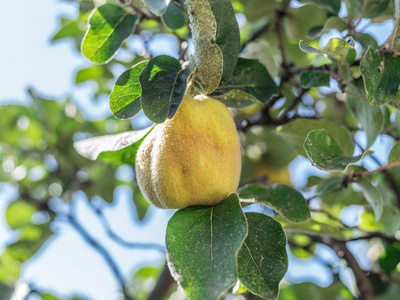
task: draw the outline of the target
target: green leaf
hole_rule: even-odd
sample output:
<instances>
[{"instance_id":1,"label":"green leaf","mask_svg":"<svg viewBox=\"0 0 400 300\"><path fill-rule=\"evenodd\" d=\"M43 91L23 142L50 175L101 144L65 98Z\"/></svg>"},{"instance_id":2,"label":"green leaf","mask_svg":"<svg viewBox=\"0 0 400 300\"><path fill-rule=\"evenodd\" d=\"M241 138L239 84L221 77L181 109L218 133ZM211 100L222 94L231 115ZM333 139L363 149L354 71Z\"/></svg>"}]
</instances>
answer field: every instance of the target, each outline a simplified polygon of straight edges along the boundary
<instances>
[{"instance_id":1,"label":"green leaf","mask_svg":"<svg viewBox=\"0 0 400 300\"><path fill-rule=\"evenodd\" d=\"M400 243L388 243L386 246L385 252L379 259L379 265L385 272L389 274L394 270L395 270L400 260Z\"/></svg>"},{"instance_id":2,"label":"green leaf","mask_svg":"<svg viewBox=\"0 0 400 300\"><path fill-rule=\"evenodd\" d=\"M210 6L216 21L217 26L216 39L215 41L221 50L223 57L223 68L222 81L228 79L232 74L237 63L240 49L240 35L239 28L233 8L230 0L207 0Z\"/></svg>"},{"instance_id":3,"label":"green leaf","mask_svg":"<svg viewBox=\"0 0 400 300\"><path fill-rule=\"evenodd\" d=\"M186 19L185 15L180 7L177 6L174 2L170 2L165 12L162 16L162 20L165 25L166 26L173 30L176 30L181 28L186 25Z\"/></svg>"},{"instance_id":4,"label":"green leaf","mask_svg":"<svg viewBox=\"0 0 400 300\"><path fill-rule=\"evenodd\" d=\"M300 74L300 81L302 85L306 88L311 88L323 86L329 86L330 84L330 77L329 73L323 72L304 72Z\"/></svg>"},{"instance_id":5,"label":"green leaf","mask_svg":"<svg viewBox=\"0 0 400 300\"><path fill-rule=\"evenodd\" d=\"M143 70L147 64L147 62L142 62L137 64L130 69L124 72L118 79L111 93L110 98L110 108L113 113L116 117L121 119L130 118L140 112L141 108L141 100L140 102L141 89L139 81L139 77Z\"/></svg>"},{"instance_id":6,"label":"green leaf","mask_svg":"<svg viewBox=\"0 0 400 300\"><path fill-rule=\"evenodd\" d=\"M288 259L286 251L286 236L280 223L265 215L257 213L246 213L248 225L248 235L243 244L238 254L238 276L241 283L249 290L256 295L270 299L277 299L279 292L279 284L288 269Z\"/></svg>"},{"instance_id":7,"label":"green leaf","mask_svg":"<svg viewBox=\"0 0 400 300\"><path fill-rule=\"evenodd\" d=\"M53 36L52 41L54 41L65 38L70 38L77 37L83 35L85 31L81 28L80 23L79 21L69 20L70 19L61 18L62 26L58 32Z\"/></svg>"},{"instance_id":8,"label":"green leaf","mask_svg":"<svg viewBox=\"0 0 400 300\"><path fill-rule=\"evenodd\" d=\"M345 155L343 151L330 133L329 133L324 129L320 129L318 130L313 130L308 134L304 144L304 148L308 157L314 166L322 170L337 172L343 171L349 164L352 164L360 160L363 156L372 153L366 151L365 153L357 156L353 156L349 157Z\"/></svg>"},{"instance_id":9,"label":"green leaf","mask_svg":"<svg viewBox=\"0 0 400 300\"><path fill-rule=\"evenodd\" d=\"M388 160L388 164L397 163L399 163L400 161L400 143L396 143L392 148L391 152L390 152Z\"/></svg>"},{"instance_id":10,"label":"green leaf","mask_svg":"<svg viewBox=\"0 0 400 300\"><path fill-rule=\"evenodd\" d=\"M105 4L95 9L90 17L87 31L82 44L82 52L85 57L94 63L102 64L110 61L122 44L132 33L138 19L136 15L131 14L121 7L113 4Z\"/></svg>"},{"instance_id":11,"label":"green leaf","mask_svg":"<svg viewBox=\"0 0 400 300\"><path fill-rule=\"evenodd\" d=\"M299 46L300 48L303 52L308 53L319 53L327 55L329 57L340 58L344 58L348 55L349 51L349 50L353 49L354 45L351 45L351 42L347 42L343 39L337 38L332 38L328 43L326 46L321 49L318 49L311 46L305 42L301 40L300 39Z\"/></svg>"},{"instance_id":12,"label":"green leaf","mask_svg":"<svg viewBox=\"0 0 400 300\"><path fill-rule=\"evenodd\" d=\"M362 214L360 220L359 227L361 230L372 231L378 231L383 232L387 235L391 236L395 235L398 230L400 230L400 225L399 221L400 217L400 212L397 207L388 205L384 205L383 208L382 216L379 221L376 220L375 213L370 212L373 209L366 209Z\"/></svg>"},{"instance_id":13,"label":"green leaf","mask_svg":"<svg viewBox=\"0 0 400 300\"><path fill-rule=\"evenodd\" d=\"M344 127L330 121L326 120L316 120L298 119L285 125L280 127L279 131L287 137L288 142L294 144L300 154L305 155L304 148L304 142L309 132L316 129L324 129L332 135L346 156L351 156L354 151L354 146L350 132Z\"/></svg>"},{"instance_id":14,"label":"green leaf","mask_svg":"<svg viewBox=\"0 0 400 300\"><path fill-rule=\"evenodd\" d=\"M378 43L377 42L374 37L368 34L357 32L354 37L355 41L359 42L363 48L367 49L370 47L374 48L375 49L379 47Z\"/></svg>"},{"instance_id":15,"label":"green leaf","mask_svg":"<svg viewBox=\"0 0 400 300\"><path fill-rule=\"evenodd\" d=\"M360 70L363 77L365 87L368 99L371 105L380 105L388 103L392 101L399 102L399 100L396 96L400 83L400 57L395 57L383 56L373 49L369 48L361 61Z\"/></svg>"},{"instance_id":16,"label":"green leaf","mask_svg":"<svg viewBox=\"0 0 400 300\"><path fill-rule=\"evenodd\" d=\"M79 84L85 82L89 80L94 80L99 82L100 83L104 79L109 79L113 78L113 75L111 71L107 70L104 66L98 65L93 65L89 67L82 69L78 71L75 79L75 83Z\"/></svg>"},{"instance_id":17,"label":"green leaf","mask_svg":"<svg viewBox=\"0 0 400 300\"><path fill-rule=\"evenodd\" d=\"M193 300L208 299L218 299L220 295L236 282L236 256L247 234L247 223L236 194L232 194L218 205L212 207L200 206L193 206L176 212L168 224L166 238L167 256L169 267L174 278L183 289L188 297Z\"/></svg>"},{"instance_id":18,"label":"green leaf","mask_svg":"<svg viewBox=\"0 0 400 300\"><path fill-rule=\"evenodd\" d=\"M210 94L217 88L221 80L223 72L223 54L219 46L215 42L217 38L217 22L211 9L209 2L206 0L188 0L190 25L192 31L193 41L195 49L194 60L195 58L196 67L194 75L194 87L200 92L204 94Z\"/></svg>"},{"instance_id":19,"label":"green leaf","mask_svg":"<svg viewBox=\"0 0 400 300\"><path fill-rule=\"evenodd\" d=\"M382 195L381 194L379 190L369 181L365 178L360 180L355 183L354 184L360 188L364 196L367 201L371 206L374 212L375 218L378 222L382 215L383 201Z\"/></svg>"},{"instance_id":20,"label":"green leaf","mask_svg":"<svg viewBox=\"0 0 400 300\"><path fill-rule=\"evenodd\" d=\"M125 163L135 166L135 159L137 151L142 141L154 126L151 126L145 129L136 131L129 131L113 135L108 135L90 138L75 142L73 146L80 155L91 160L101 159L108 162Z\"/></svg>"},{"instance_id":21,"label":"green leaf","mask_svg":"<svg viewBox=\"0 0 400 300\"><path fill-rule=\"evenodd\" d=\"M154 14L158 16L160 16L166 11L168 6L170 2L170 0L143 0L144 3L149 10Z\"/></svg>"},{"instance_id":22,"label":"green leaf","mask_svg":"<svg viewBox=\"0 0 400 300\"><path fill-rule=\"evenodd\" d=\"M319 183L316 189L316 194L320 196L327 194L337 189L341 186L343 182L343 178L339 177L332 177L323 180Z\"/></svg>"},{"instance_id":23,"label":"green leaf","mask_svg":"<svg viewBox=\"0 0 400 300\"><path fill-rule=\"evenodd\" d=\"M350 9L353 13L351 14L356 17L362 13L364 11L365 11L364 18L375 18L382 14L386 9L387 8L390 1L391 0L349 0Z\"/></svg>"},{"instance_id":24,"label":"green leaf","mask_svg":"<svg viewBox=\"0 0 400 300\"><path fill-rule=\"evenodd\" d=\"M371 106L366 99L365 99L347 94L347 106L349 110L354 116L360 124L364 130L367 136L367 148L369 148L374 142L383 129L384 122L382 110L379 107ZM365 95L364 89L350 84L347 88L348 91L354 94Z\"/></svg>"},{"instance_id":25,"label":"green leaf","mask_svg":"<svg viewBox=\"0 0 400 300\"><path fill-rule=\"evenodd\" d=\"M212 97L220 101L226 105L228 107L240 108L244 108L258 102L257 98L247 93L240 90L230 90L230 91L224 94L220 95L212 95Z\"/></svg>"},{"instance_id":26,"label":"green leaf","mask_svg":"<svg viewBox=\"0 0 400 300\"><path fill-rule=\"evenodd\" d=\"M269 205L285 218L291 222L302 222L306 220L310 217L310 210L307 203L302 194L291 188L284 185L275 185L264 187L256 185L249 185L239 189L239 197L245 199L253 199L258 202Z\"/></svg>"},{"instance_id":27,"label":"green leaf","mask_svg":"<svg viewBox=\"0 0 400 300\"><path fill-rule=\"evenodd\" d=\"M329 11L331 14L338 15L338 14L340 10L341 1L339 0L300 0L298 1L302 3L313 4L320 7L325 9Z\"/></svg>"},{"instance_id":28,"label":"green leaf","mask_svg":"<svg viewBox=\"0 0 400 300\"><path fill-rule=\"evenodd\" d=\"M325 22L324 26L320 26L312 28L308 33L307 36L312 39L318 38L319 37L323 34L328 32L332 29L336 29L341 32L347 29L347 25L346 21L341 18L337 17L331 17Z\"/></svg>"},{"instance_id":29,"label":"green leaf","mask_svg":"<svg viewBox=\"0 0 400 300\"><path fill-rule=\"evenodd\" d=\"M319 26L323 26L326 20L326 11L323 9L314 5L305 5L297 8L289 7L286 11L288 17L283 19L283 27L288 38L294 44L300 39L305 37L311 28Z\"/></svg>"},{"instance_id":30,"label":"green leaf","mask_svg":"<svg viewBox=\"0 0 400 300\"><path fill-rule=\"evenodd\" d=\"M237 65L231 78L220 85L214 94L221 98L230 97L234 91L242 91L254 97L260 102L265 103L269 101L272 96L278 93L277 85L268 72L264 65L255 59L249 59L239 58ZM241 100L239 97L237 100Z\"/></svg>"},{"instance_id":31,"label":"green leaf","mask_svg":"<svg viewBox=\"0 0 400 300\"><path fill-rule=\"evenodd\" d=\"M133 188L133 199L135 206L137 215L139 220L143 220L145 217L147 212L150 205L143 195L139 187L135 185Z\"/></svg>"},{"instance_id":32,"label":"green leaf","mask_svg":"<svg viewBox=\"0 0 400 300\"><path fill-rule=\"evenodd\" d=\"M193 66L183 70L178 60L166 55L161 55L151 59L140 75L139 80L142 91L141 98L142 109L146 116L152 121L156 123L163 123L167 118L171 118L174 116L180 105L184 96L187 86L187 77L191 74Z\"/></svg>"},{"instance_id":33,"label":"green leaf","mask_svg":"<svg viewBox=\"0 0 400 300\"><path fill-rule=\"evenodd\" d=\"M4 284L1 281L0 284L0 300L7 300L12 299L12 295L14 291L14 288Z\"/></svg>"},{"instance_id":34,"label":"green leaf","mask_svg":"<svg viewBox=\"0 0 400 300\"><path fill-rule=\"evenodd\" d=\"M31 224L31 219L33 215L36 211L36 208L31 204L22 200L18 200L11 203L7 208L5 212L5 216L7 223L12 230L20 229L30 224Z\"/></svg>"},{"instance_id":35,"label":"green leaf","mask_svg":"<svg viewBox=\"0 0 400 300\"><path fill-rule=\"evenodd\" d=\"M304 222L300 223L293 223L286 221L282 216L278 216L274 218L274 219L281 223L286 233L303 233L301 234L308 233L314 235L325 236L329 236L334 237L338 239L343 239L344 236L339 227L335 227L331 225L316 221L311 218Z\"/></svg>"}]
</instances>

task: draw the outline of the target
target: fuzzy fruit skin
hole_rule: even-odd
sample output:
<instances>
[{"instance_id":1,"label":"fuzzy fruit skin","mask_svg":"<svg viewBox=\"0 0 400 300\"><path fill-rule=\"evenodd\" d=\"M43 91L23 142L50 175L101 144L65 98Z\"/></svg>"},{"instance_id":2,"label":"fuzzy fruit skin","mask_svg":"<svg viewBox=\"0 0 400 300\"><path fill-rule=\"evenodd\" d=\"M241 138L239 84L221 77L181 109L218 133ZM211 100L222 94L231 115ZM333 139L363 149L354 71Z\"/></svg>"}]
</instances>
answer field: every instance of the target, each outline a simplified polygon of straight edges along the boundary
<instances>
[{"instance_id":1,"label":"fuzzy fruit skin","mask_svg":"<svg viewBox=\"0 0 400 300\"><path fill-rule=\"evenodd\" d=\"M159 208L180 209L194 205L215 205L237 190L240 178L241 166L241 155L239 139L233 119L228 109L217 100L204 96L193 98L186 95L174 117L156 126L145 139L139 148L136 158L136 175L139 186L145 198L151 203Z\"/></svg>"}]
</instances>

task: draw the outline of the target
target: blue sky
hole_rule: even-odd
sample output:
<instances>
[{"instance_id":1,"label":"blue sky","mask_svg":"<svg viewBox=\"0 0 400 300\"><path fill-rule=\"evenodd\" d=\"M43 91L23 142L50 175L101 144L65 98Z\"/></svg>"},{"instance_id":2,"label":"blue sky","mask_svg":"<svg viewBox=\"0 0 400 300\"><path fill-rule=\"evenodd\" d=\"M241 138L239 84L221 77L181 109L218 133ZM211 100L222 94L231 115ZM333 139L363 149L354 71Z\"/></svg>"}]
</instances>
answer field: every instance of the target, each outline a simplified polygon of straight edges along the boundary
<instances>
[{"instance_id":1,"label":"blue sky","mask_svg":"<svg viewBox=\"0 0 400 300\"><path fill-rule=\"evenodd\" d=\"M73 83L75 74L78 69L90 65L75 49L73 42L63 41L54 44L50 43L51 36L58 30L58 20L61 15L74 17L77 11L77 4L55 0L2 1L0 3L0 8L3 13L0 19L0 39L2 43L0 50L0 82L2 83L0 91L0 102L23 101L27 99L26 87L33 87L42 95L47 95L51 98L61 98L72 93L74 99L81 108L85 109L85 116L90 119L100 119L110 114L107 96L95 105L91 97L93 91L90 84L76 88ZM87 245L67 222L57 219L52 226L56 233L36 255L23 266L22 279L41 290L51 292L63 298L76 294L84 295L87 299L104 300L116 299L118 286L103 259ZM114 230L127 240L135 241L164 243L166 225L173 212L150 207L145 223L137 222L129 188L121 187L115 193L115 202L109 205L99 200L99 204L105 207L105 213ZM109 239L106 235L97 218L86 204L87 199L81 194L77 194L74 198L77 208L79 219L85 226L110 252L116 260L126 279L129 279L140 266L151 265L159 266L163 264L164 258L159 253L152 251L140 251L125 249ZM290 268L287 278L294 282L301 282L305 277L324 286L328 285L332 279L329 270L321 269L313 259L300 260L290 256ZM302 186L300 178L304 178L304 172L321 173L314 168L310 168L308 159L298 158L290 166L292 178L296 178L296 185ZM4 184L0 189L0 215L4 215L4 210L8 203L16 198L15 190ZM13 235L5 223L4 218L0 218L0 253L6 242L13 240ZM170 53L176 50L166 48L162 39L157 39L151 47L160 54ZM379 140L373 147L380 153L383 161L387 154L382 152L391 140ZM321 246L320 254L339 265L339 262L332 251ZM375 33L391 31L392 22L370 28ZM381 41L386 39L386 34L375 35Z\"/></svg>"}]
</instances>

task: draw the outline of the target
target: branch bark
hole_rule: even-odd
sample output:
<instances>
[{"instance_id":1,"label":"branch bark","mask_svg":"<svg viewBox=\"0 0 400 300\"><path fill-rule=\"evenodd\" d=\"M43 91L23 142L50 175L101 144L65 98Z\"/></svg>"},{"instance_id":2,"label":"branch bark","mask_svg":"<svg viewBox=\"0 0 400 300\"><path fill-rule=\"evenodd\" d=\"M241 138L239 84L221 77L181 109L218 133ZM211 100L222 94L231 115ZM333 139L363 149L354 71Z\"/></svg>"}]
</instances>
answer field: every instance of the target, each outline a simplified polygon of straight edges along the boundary
<instances>
[{"instance_id":1,"label":"branch bark","mask_svg":"<svg viewBox=\"0 0 400 300\"><path fill-rule=\"evenodd\" d=\"M167 265L166 263L164 267L164 268L156 284L156 285L148 297L147 300L160 300L165 299L165 298L170 290L171 287L174 283L175 282L171 274Z\"/></svg>"},{"instance_id":2,"label":"branch bark","mask_svg":"<svg viewBox=\"0 0 400 300\"><path fill-rule=\"evenodd\" d=\"M337 240L332 238L316 236L310 236L315 241L324 244L328 246L335 251L338 256L346 260L347 263L353 272L355 276L358 289L359 300L373 300L374 298L373 288L372 284L369 279L365 273L360 267L357 261L353 255L347 247L345 242Z\"/></svg>"}]
</instances>

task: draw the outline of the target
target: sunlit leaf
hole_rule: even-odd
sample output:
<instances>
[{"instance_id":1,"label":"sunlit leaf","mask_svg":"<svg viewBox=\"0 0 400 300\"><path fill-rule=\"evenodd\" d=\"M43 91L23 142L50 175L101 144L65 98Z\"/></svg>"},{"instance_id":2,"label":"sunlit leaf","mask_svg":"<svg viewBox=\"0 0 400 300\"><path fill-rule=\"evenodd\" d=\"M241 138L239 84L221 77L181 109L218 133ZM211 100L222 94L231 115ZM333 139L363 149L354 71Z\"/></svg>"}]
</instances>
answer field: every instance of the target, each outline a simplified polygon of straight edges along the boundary
<instances>
[{"instance_id":1,"label":"sunlit leaf","mask_svg":"<svg viewBox=\"0 0 400 300\"><path fill-rule=\"evenodd\" d=\"M141 93L141 89L139 81L139 77L143 70L147 64L147 62L142 62L137 64L130 69L124 72L118 79L111 93L110 98L110 108L113 113L116 117L121 119L130 118L139 113L142 108L140 98Z\"/></svg>"},{"instance_id":2,"label":"sunlit leaf","mask_svg":"<svg viewBox=\"0 0 400 300\"><path fill-rule=\"evenodd\" d=\"M95 9L90 17L87 31L82 44L82 52L86 58L95 63L101 64L110 61L122 44L132 33L138 18L137 16L130 13L123 8L119 6L111 4L105 4Z\"/></svg>"}]
</instances>

